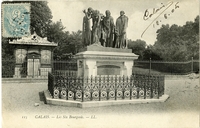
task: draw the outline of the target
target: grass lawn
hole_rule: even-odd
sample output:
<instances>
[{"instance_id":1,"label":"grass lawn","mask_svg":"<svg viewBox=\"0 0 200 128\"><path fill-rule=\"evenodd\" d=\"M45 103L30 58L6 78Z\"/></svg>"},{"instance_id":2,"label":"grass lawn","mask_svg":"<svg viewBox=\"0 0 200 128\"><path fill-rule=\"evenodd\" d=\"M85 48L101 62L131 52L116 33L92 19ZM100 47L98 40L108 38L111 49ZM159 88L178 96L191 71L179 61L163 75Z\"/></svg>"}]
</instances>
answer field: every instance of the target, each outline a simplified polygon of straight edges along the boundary
<instances>
[{"instance_id":1,"label":"grass lawn","mask_svg":"<svg viewBox=\"0 0 200 128\"><path fill-rule=\"evenodd\" d=\"M151 69L150 73L151 71L151 74L156 74L169 75L183 75L184 74L185 75L190 73L176 73L166 72L162 72L155 70ZM148 74L149 73L149 69L145 68L135 67L133 67L133 73L143 73Z\"/></svg>"},{"instance_id":2,"label":"grass lawn","mask_svg":"<svg viewBox=\"0 0 200 128\"><path fill-rule=\"evenodd\" d=\"M169 78L165 79L165 93L169 95L170 97L166 102L162 103L141 104L110 106L106 107L86 108L77 108L57 106L49 105L44 103L44 99L42 91L47 90L47 83L2 83L2 122L4 128L42 128L46 127L50 128L67 127L77 128L100 127L104 128L107 127L117 127L121 128L128 127L126 128L139 127L156 127L160 128L165 127L188 127L193 128L199 126L199 99L200 95L199 90L199 79L191 79L188 77L183 77L179 76L181 77ZM39 103L39 106L35 106L35 103ZM44 118L37 118L42 117ZM67 117L69 118L62 118Z\"/></svg>"},{"instance_id":3,"label":"grass lawn","mask_svg":"<svg viewBox=\"0 0 200 128\"><path fill-rule=\"evenodd\" d=\"M137 67L133 67L133 72L136 73L144 73L148 74L149 73L149 69L141 68ZM160 72L155 70L151 70L151 73L154 74L163 74Z\"/></svg>"}]
</instances>

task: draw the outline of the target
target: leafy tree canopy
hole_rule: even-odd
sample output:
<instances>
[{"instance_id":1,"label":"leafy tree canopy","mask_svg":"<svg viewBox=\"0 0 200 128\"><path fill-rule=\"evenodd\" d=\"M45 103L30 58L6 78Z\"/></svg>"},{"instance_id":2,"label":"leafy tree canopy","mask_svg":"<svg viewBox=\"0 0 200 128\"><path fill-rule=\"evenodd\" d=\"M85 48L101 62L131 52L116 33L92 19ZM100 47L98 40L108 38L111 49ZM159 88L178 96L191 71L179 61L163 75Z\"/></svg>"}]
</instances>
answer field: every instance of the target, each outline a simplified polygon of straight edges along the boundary
<instances>
[{"instance_id":1,"label":"leafy tree canopy","mask_svg":"<svg viewBox=\"0 0 200 128\"><path fill-rule=\"evenodd\" d=\"M128 48L133 50L132 51L132 52L138 55L139 55L139 59L143 59L143 53L145 50L146 46L146 42L142 40L138 39L136 41L128 40L129 44L128 42Z\"/></svg>"},{"instance_id":2,"label":"leafy tree canopy","mask_svg":"<svg viewBox=\"0 0 200 128\"><path fill-rule=\"evenodd\" d=\"M162 25L162 27L161 28L157 30L157 40L154 45L155 51L158 55L165 60L175 61L179 61L179 60L183 61L187 60L191 60L191 56L192 57L195 59L199 59L199 16L197 16L194 21L195 22L190 21L186 22L186 24L182 26L175 25L175 24L171 26L167 25Z\"/></svg>"}]
</instances>

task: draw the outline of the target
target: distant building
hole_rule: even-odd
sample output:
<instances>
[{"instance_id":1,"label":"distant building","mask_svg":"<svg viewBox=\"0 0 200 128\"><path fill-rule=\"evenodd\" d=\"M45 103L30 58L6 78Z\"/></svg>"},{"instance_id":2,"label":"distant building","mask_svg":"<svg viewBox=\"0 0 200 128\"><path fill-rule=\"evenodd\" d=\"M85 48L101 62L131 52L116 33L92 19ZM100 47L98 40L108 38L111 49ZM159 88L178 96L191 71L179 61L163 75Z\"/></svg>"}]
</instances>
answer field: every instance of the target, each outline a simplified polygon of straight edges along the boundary
<instances>
[{"instance_id":1,"label":"distant building","mask_svg":"<svg viewBox=\"0 0 200 128\"><path fill-rule=\"evenodd\" d=\"M38 78L39 77L46 77L48 76L48 72L51 72L52 68L53 49L59 44L55 44L57 43L47 41L47 38L43 38L39 37L35 32L34 34L28 37L22 37L22 39L12 40L14 41L9 41L9 44L12 44L16 46L14 53L16 62L15 67L15 72L14 76L15 78L28 77Z\"/></svg>"}]
</instances>

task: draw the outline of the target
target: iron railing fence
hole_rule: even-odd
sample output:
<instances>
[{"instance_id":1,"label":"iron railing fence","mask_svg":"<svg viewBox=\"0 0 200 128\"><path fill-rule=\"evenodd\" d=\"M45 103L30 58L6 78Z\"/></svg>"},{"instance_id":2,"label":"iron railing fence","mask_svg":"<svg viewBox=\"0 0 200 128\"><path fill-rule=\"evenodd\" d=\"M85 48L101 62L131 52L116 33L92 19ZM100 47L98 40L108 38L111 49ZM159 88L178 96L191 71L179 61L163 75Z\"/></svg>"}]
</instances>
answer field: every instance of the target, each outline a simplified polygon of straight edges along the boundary
<instances>
[{"instance_id":1,"label":"iron railing fence","mask_svg":"<svg viewBox=\"0 0 200 128\"><path fill-rule=\"evenodd\" d=\"M183 61L150 61L152 60L146 61L140 60L136 60L135 59L134 64L133 72L144 72L146 71L146 73L156 73L166 75L185 75L191 73L198 73L199 71L199 60ZM145 68L146 70L144 70Z\"/></svg>"},{"instance_id":2,"label":"iron railing fence","mask_svg":"<svg viewBox=\"0 0 200 128\"><path fill-rule=\"evenodd\" d=\"M52 72L55 74L60 75L61 75L76 76L77 74L77 65L76 61L72 60L73 61L54 61L52 62L53 66Z\"/></svg>"},{"instance_id":3,"label":"iron railing fence","mask_svg":"<svg viewBox=\"0 0 200 128\"><path fill-rule=\"evenodd\" d=\"M77 64L75 60L69 61L52 61L50 66L44 65L39 66L40 68L36 66L28 67L26 60L23 64L17 64L16 65L15 60L2 60L2 78L6 78L19 77L17 76L13 76L17 74L17 75L21 76L18 78L33 77L43 77L47 78L48 76L48 72L51 72L64 75L69 75L76 76L77 72ZM174 61L147 61L135 60L134 62L133 73L153 73L167 75L183 75L195 72L199 72L199 60L183 61L174 62ZM28 73L30 71L34 72L32 74ZM51 67L52 69L51 70L47 67Z\"/></svg>"},{"instance_id":4,"label":"iron railing fence","mask_svg":"<svg viewBox=\"0 0 200 128\"><path fill-rule=\"evenodd\" d=\"M151 98L157 99L163 95L164 93L164 76L162 75L154 75L134 74L130 77L118 76L108 76L84 77L86 78L81 77L77 77L61 75L50 73L49 74L48 85L48 89L53 99L61 99L68 100L85 102L86 101L95 101L116 100L122 100L143 99L153 99Z\"/></svg>"},{"instance_id":5,"label":"iron railing fence","mask_svg":"<svg viewBox=\"0 0 200 128\"><path fill-rule=\"evenodd\" d=\"M28 65L27 61L25 61L21 64L17 64L15 60L2 60L2 78L11 78L15 77L16 78L27 78L25 77L32 78L47 78L48 76L48 72L53 72L58 74L59 73L65 75L76 75L77 67L77 63L74 61L52 61L50 65L42 64L39 63L39 65L35 64L30 64Z\"/></svg>"},{"instance_id":6,"label":"iron railing fence","mask_svg":"<svg viewBox=\"0 0 200 128\"><path fill-rule=\"evenodd\" d=\"M77 65L76 61L52 61L53 67L53 71L61 71L68 70L73 71L77 71Z\"/></svg>"}]
</instances>

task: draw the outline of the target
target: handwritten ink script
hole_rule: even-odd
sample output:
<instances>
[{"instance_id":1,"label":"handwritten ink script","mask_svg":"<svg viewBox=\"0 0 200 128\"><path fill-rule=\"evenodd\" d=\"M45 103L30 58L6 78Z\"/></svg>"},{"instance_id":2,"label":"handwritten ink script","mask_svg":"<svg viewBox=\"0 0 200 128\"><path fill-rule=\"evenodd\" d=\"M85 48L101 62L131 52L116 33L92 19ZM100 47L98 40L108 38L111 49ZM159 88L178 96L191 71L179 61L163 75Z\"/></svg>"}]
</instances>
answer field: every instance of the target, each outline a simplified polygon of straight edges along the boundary
<instances>
[{"instance_id":1,"label":"handwritten ink script","mask_svg":"<svg viewBox=\"0 0 200 128\"><path fill-rule=\"evenodd\" d=\"M144 13L143 20L147 21L148 20L152 18L153 16L157 14L157 15L153 20L146 28L141 35L141 38L147 30L152 24L154 28L156 23L157 26L158 25L160 24L161 20L158 20L158 19L162 14L166 20L171 14L169 13L165 13L169 8L170 7L174 5L175 6L171 9L171 13L174 13L177 8L178 10L179 6L179 2L175 2L175 3L172 1L170 1L166 4L161 3L161 6L158 8L153 8L152 10L146 9Z\"/></svg>"},{"instance_id":2,"label":"handwritten ink script","mask_svg":"<svg viewBox=\"0 0 200 128\"><path fill-rule=\"evenodd\" d=\"M3 15L3 36L6 37L19 37L28 36L30 33L30 4L26 3L22 3L20 4L4 4L2 5Z\"/></svg>"}]
</instances>

